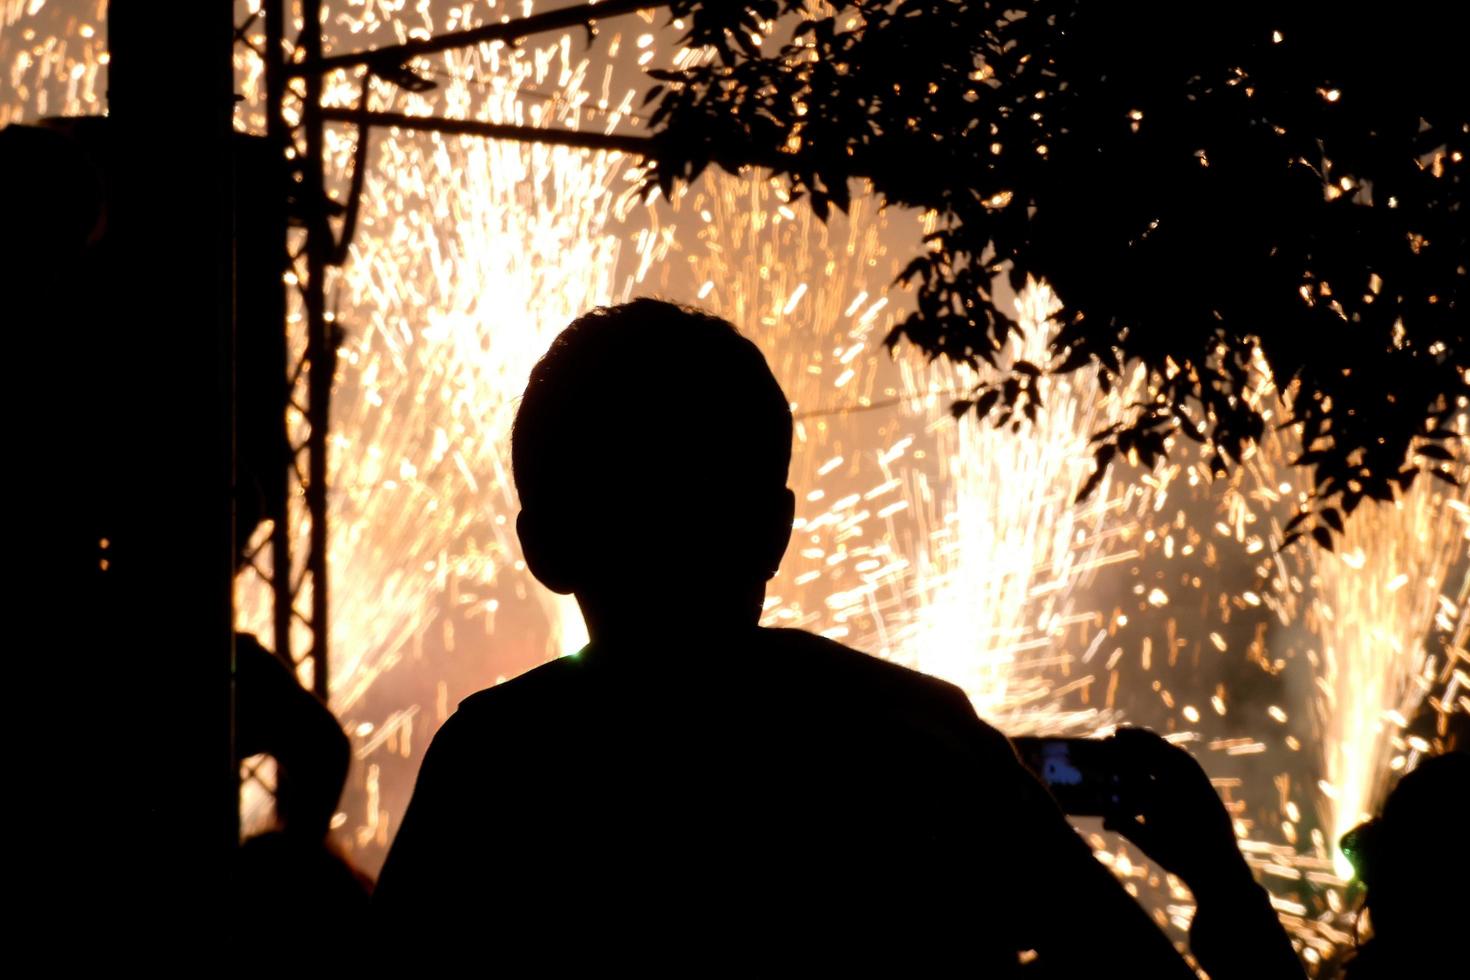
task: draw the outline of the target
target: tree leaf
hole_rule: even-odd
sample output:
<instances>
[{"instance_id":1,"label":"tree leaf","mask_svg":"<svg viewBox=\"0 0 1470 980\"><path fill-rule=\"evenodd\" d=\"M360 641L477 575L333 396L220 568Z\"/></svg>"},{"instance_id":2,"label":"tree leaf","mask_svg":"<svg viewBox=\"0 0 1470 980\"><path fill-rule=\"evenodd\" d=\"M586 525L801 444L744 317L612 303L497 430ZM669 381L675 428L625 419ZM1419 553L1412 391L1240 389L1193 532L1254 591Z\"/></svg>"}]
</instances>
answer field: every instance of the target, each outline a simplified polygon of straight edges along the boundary
<instances>
[{"instance_id":1,"label":"tree leaf","mask_svg":"<svg viewBox=\"0 0 1470 980\"><path fill-rule=\"evenodd\" d=\"M983 421L987 418L1000 397L1000 390L991 388L981 394L976 400L974 405L977 418Z\"/></svg>"}]
</instances>

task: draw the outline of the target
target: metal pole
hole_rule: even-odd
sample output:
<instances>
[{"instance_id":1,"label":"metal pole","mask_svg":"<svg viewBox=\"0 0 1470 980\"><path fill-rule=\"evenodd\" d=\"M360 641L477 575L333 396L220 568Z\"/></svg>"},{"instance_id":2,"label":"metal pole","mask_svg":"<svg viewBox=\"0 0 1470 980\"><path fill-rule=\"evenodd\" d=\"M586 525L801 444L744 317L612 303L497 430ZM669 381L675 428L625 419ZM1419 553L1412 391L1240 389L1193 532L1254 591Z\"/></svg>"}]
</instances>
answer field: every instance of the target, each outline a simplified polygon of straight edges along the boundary
<instances>
[{"instance_id":1,"label":"metal pole","mask_svg":"<svg viewBox=\"0 0 1470 980\"><path fill-rule=\"evenodd\" d=\"M413 116L400 113L362 111L357 109L333 107L322 110L322 118L326 120L417 131L423 131L569 146L594 150L620 151L634 155L648 155L654 152L656 141L653 137L545 128L426 116Z\"/></svg>"},{"instance_id":2,"label":"metal pole","mask_svg":"<svg viewBox=\"0 0 1470 980\"><path fill-rule=\"evenodd\" d=\"M273 174L283 174L284 154L290 139L290 132L282 113L286 94L287 68L284 59L284 0L264 0L265 46L264 62L267 115L267 140L274 157ZM272 502L277 509L271 537L272 567L271 575L274 648L276 655L295 672L291 640L292 609L294 604L292 565L292 540L289 516L290 492L289 475L284 487L288 491L283 499ZM283 238L276 246L279 258L279 275L283 275L290 265L288 242ZM284 430L285 408L283 404L279 421ZM294 457L282 462L294 470ZM276 190L283 196L287 188L280 185ZM283 321L276 327L283 331L288 328ZM289 368L283 363L281 369L284 374ZM278 280L271 288L280 288Z\"/></svg>"},{"instance_id":3,"label":"metal pole","mask_svg":"<svg viewBox=\"0 0 1470 980\"><path fill-rule=\"evenodd\" d=\"M309 53L304 61L293 67L292 74L298 76L317 76L333 70L371 64L387 70L403 64L411 58L498 40L512 42L529 35L589 24L599 20L668 5L658 0L606 0L600 3L585 3L549 11L509 21L372 50L321 57L319 49L315 57Z\"/></svg>"},{"instance_id":4,"label":"metal pole","mask_svg":"<svg viewBox=\"0 0 1470 980\"><path fill-rule=\"evenodd\" d=\"M327 457L330 395L335 368L336 344L326 317L324 277L335 246L325 210L322 74L314 72L304 75L305 100L301 114L305 140L304 195L310 215L307 224L307 278L304 295L308 328L309 386L308 420L309 428L307 503L310 519L309 570L312 586L311 628L312 632L313 691L325 702L328 695L328 616ZM303 27L301 45L307 63L322 60L321 0L302 0Z\"/></svg>"}]
</instances>

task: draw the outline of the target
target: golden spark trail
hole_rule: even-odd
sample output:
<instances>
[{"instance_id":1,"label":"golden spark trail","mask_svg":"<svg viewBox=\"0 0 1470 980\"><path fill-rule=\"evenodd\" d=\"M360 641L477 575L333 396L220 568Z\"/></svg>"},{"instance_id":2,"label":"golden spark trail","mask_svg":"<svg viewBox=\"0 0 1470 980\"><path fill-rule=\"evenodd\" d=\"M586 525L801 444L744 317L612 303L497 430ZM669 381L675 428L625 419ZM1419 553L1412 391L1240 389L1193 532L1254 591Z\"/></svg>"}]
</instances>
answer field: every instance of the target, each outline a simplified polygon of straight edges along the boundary
<instances>
[{"instance_id":1,"label":"golden spark trail","mask_svg":"<svg viewBox=\"0 0 1470 980\"><path fill-rule=\"evenodd\" d=\"M1117 523L1124 501L1108 475L1088 500L1076 503L1077 492L1094 469L1088 441L1091 434L1119 417L1129 393L1104 396L1092 368L1064 378L1043 377L1039 383L1042 406L1035 421L1001 426L967 413L956 425L947 418L953 391L968 391L976 379L967 369L904 361L905 386L915 409L931 416L942 467L931 506L924 509L928 546L918 554L908 617L893 630L903 658L918 668L956 682L969 693L979 713L1013 733L1097 729L1106 719L1094 708L1065 711L1054 703L1052 691L1070 659L1058 650L1069 627L1094 620L1093 610L1078 609L1078 592L1118 540L1104 532ZM1012 337L1002 365L1021 359L1044 364L1049 358L1050 316L1060 305L1048 287L1031 282L1015 301L1022 334Z\"/></svg>"},{"instance_id":2,"label":"golden spark trail","mask_svg":"<svg viewBox=\"0 0 1470 980\"><path fill-rule=\"evenodd\" d=\"M1470 548L1470 465L1458 467L1462 486L1456 490L1422 473L1410 490L1391 503L1366 503L1350 518L1335 552L1313 551L1315 596L1307 621L1321 642L1317 706L1323 730L1323 806L1330 814L1331 844L1338 873L1346 877L1352 870L1336 846L1337 838L1377 810L1392 774L1405 768L1409 751L1416 760L1423 747L1406 746L1401 733L1444 664L1433 662L1425 643L1441 608L1448 574Z\"/></svg>"},{"instance_id":3,"label":"golden spark trail","mask_svg":"<svg viewBox=\"0 0 1470 980\"><path fill-rule=\"evenodd\" d=\"M562 326L582 310L611 300L621 241L608 227L621 172L630 164L617 153L387 130L373 134L357 236L330 295L340 296L336 318L348 326L334 396L330 503L330 566L335 581L332 643L335 707L345 713L437 615L436 595L467 597L505 577L524 575L512 529L515 500L509 469L509 426L530 368ZM402 112L575 128L587 103L587 61L572 58L566 37L537 46L492 44L443 57L439 89L408 95L375 85L376 106L395 97ZM550 628L548 651L566 652L584 643L580 616L571 600L538 590ZM349 127L329 130L330 171L348 174L358 132ZM352 105L359 97L358 82L340 71L329 79L327 102ZM265 613L268 596L243 596L242 622ZM610 129L624 113L630 93L600 120ZM527 99L526 88L554 96Z\"/></svg>"},{"instance_id":4,"label":"golden spark trail","mask_svg":"<svg viewBox=\"0 0 1470 980\"><path fill-rule=\"evenodd\" d=\"M809 629L961 684L981 714L1009 731L1097 732L1120 720L1153 724L1241 776L1224 779L1247 858L1270 885L1310 964L1351 940L1341 926L1342 884L1333 837L1379 804L1388 780L1423 753L1403 724L1424 697L1441 713L1470 710L1470 577L1452 591L1447 579L1466 573L1468 493L1425 478L1393 505L1363 504L1335 552L1271 550L1304 485L1288 464L1290 434L1272 435L1227 479L1214 482L1187 442L1153 474L1120 468L1082 505L1072 501L1092 467L1087 435L1119 418L1140 387L1104 397L1090 371L1042 381L1044 412L1017 432L948 413L975 377L882 345L908 300L892 279L923 228L923 215L879 210L867 194L825 225L761 173L711 173L667 199L638 204L625 196L638 162L616 154L382 130L374 132L355 244L326 290L344 334L334 395L330 464L333 698L363 760L338 820L369 866L390 838L425 740L455 700L443 664L422 650L465 648L471 664L522 641L542 660L581 645L576 605L537 586L519 558L506 437L528 370L558 330L587 307L647 293L701 306L735 321L764 350L798 417L791 481L799 503L791 550L769 590L764 622ZM375 80L368 88L374 110L633 133L638 65L683 59L652 15L609 21L590 50L576 34L424 58L413 67L439 87L412 94ZM100 111L107 59L100 3L9 5L0 40L0 121ZM526 13L524 3L385 3L327 5L327 51L353 50ZM1094 836L1114 873L1161 901L1157 912L1182 929L1193 909L1181 887ZM1054 297L1039 283L1016 299L1025 329L1006 355L1042 362ZM240 128L263 130L260 60L239 51ZM326 133L329 187L342 197L359 132L335 124ZM240 579L240 624L269 638L269 597L260 581ZM362 77L339 71L326 79L329 105L356 106ZM646 582L648 616L660 615L660 582ZM1453 664L1425 645L1430 634L1446 637ZM303 333L298 305L288 332L298 354ZM1249 704L1263 689L1281 692L1281 705ZM507 615L505 597L523 597L532 611ZM304 541L303 513L295 509L292 533ZM240 0L237 22L259 5ZM1268 380L1254 397L1277 398Z\"/></svg>"},{"instance_id":5,"label":"golden spark trail","mask_svg":"<svg viewBox=\"0 0 1470 980\"><path fill-rule=\"evenodd\" d=\"M890 289L897 264L882 244L890 219L858 197L850 214L822 224L804 208L788 207L780 188L754 174L741 178L715 176L676 193L675 214L699 218L692 235L667 238L656 228L650 266L667 258L670 241L687 240L689 277L665 272L659 281L679 296L735 320L764 348L799 417L792 480L800 501L793 546L767 600L767 622L803 626L953 681L967 691L981 713L1013 730L1092 730L1105 722L1097 709L1062 710L1052 694L1074 657L1053 649L1064 630L1095 617L1078 606L1077 590L1115 549L1117 538L1104 532L1123 501L1110 480L1080 506L1073 499L1092 468L1087 436L1118 414L1120 398L1104 398L1091 371L1043 383L1044 407L1036 422L1015 430L952 420L948 405L974 383L971 376L906 355L890 363L880 345L904 298ZM1047 288L1033 285L1017 302L1026 330L1009 355L1045 361L1046 321L1056 302ZM1075 693L1087 678L1074 678L1066 693Z\"/></svg>"},{"instance_id":6,"label":"golden spark trail","mask_svg":"<svg viewBox=\"0 0 1470 980\"><path fill-rule=\"evenodd\" d=\"M1448 597L1448 578L1457 568L1464 576L1470 551L1470 460L1462 459L1449 467L1461 484L1455 488L1432 477L1425 466L1411 488L1391 502L1364 501L1348 519L1332 550L1303 544L1287 562L1278 556L1271 571L1277 598L1314 636L1316 644L1305 653L1315 675L1311 701L1319 740L1322 774L1316 788L1327 839L1318 842L1319 852L1326 850L1338 878L1351 878L1353 869L1336 845L1342 834L1377 811L1393 776L1413 767L1427 747L1417 735L1408 741L1402 732L1433 687L1453 680L1454 667L1433 656L1426 643L1434 628L1448 634L1465 603ZM1249 462L1255 476L1259 503L1305 501L1305 474L1292 470L1286 461L1297 452L1293 432L1271 432ZM1257 396L1274 403L1278 395L1263 364L1257 366L1263 377ZM1462 412L1453 423L1463 439L1470 427L1470 415ZM1454 709L1452 689L1437 709L1441 714Z\"/></svg>"}]
</instances>

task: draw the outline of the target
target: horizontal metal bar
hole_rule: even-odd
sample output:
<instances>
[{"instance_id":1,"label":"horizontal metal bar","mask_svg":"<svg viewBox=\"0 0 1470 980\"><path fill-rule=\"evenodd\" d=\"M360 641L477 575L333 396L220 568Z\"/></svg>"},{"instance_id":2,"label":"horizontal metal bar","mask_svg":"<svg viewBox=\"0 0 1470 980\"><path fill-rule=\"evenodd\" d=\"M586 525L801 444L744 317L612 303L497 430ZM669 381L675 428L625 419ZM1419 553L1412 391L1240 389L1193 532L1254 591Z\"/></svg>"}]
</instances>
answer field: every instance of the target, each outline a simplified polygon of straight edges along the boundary
<instances>
[{"instance_id":1,"label":"horizontal metal bar","mask_svg":"<svg viewBox=\"0 0 1470 980\"><path fill-rule=\"evenodd\" d=\"M665 6L657 0L605 0L600 3L583 3L508 21L365 51L337 54L286 66L289 74L294 77L369 64L393 68L404 64L412 58L499 40L509 42L534 34L586 25L594 21Z\"/></svg>"},{"instance_id":2,"label":"horizontal metal bar","mask_svg":"<svg viewBox=\"0 0 1470 980\"><path fill-rule=\"evenodd\" d=\"M426 116L412 116L400 113L370 112L347 108L323 108L322 118L328 121L420 131L562 145L597 150L619 151L636 155L649 155L655 145L653 137L545 128Z\"/></svg>"}]
</instances>

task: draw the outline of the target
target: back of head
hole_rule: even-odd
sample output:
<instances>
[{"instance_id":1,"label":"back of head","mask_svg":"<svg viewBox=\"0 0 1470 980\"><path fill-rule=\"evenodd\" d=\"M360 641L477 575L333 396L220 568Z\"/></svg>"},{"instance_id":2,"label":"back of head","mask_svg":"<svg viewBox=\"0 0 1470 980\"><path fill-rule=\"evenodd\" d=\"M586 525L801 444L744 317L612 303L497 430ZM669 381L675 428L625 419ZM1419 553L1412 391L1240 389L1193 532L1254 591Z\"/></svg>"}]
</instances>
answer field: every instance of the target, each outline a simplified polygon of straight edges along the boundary
<instances>
[{"instance_id":1,"label":"back of head","mask_svg":"<svg viewBox=\"0 0 1470 980\"><path fill-rule=\"evenodd\" d=\"M788 402L757 347L723 319L662 301L641 298L622 305L596 309L575 320L557 338L533 370L515 420L512 444L514 475L523 510L520 528L530 568L548 587L580 596L617 592L619 602L633 601L635 592L654 586L665 596L705 589L721 592L763 584L774 572L790 532L790 495L785 486L791 455L792 420Z\"/></svg>"}]
</instances>

